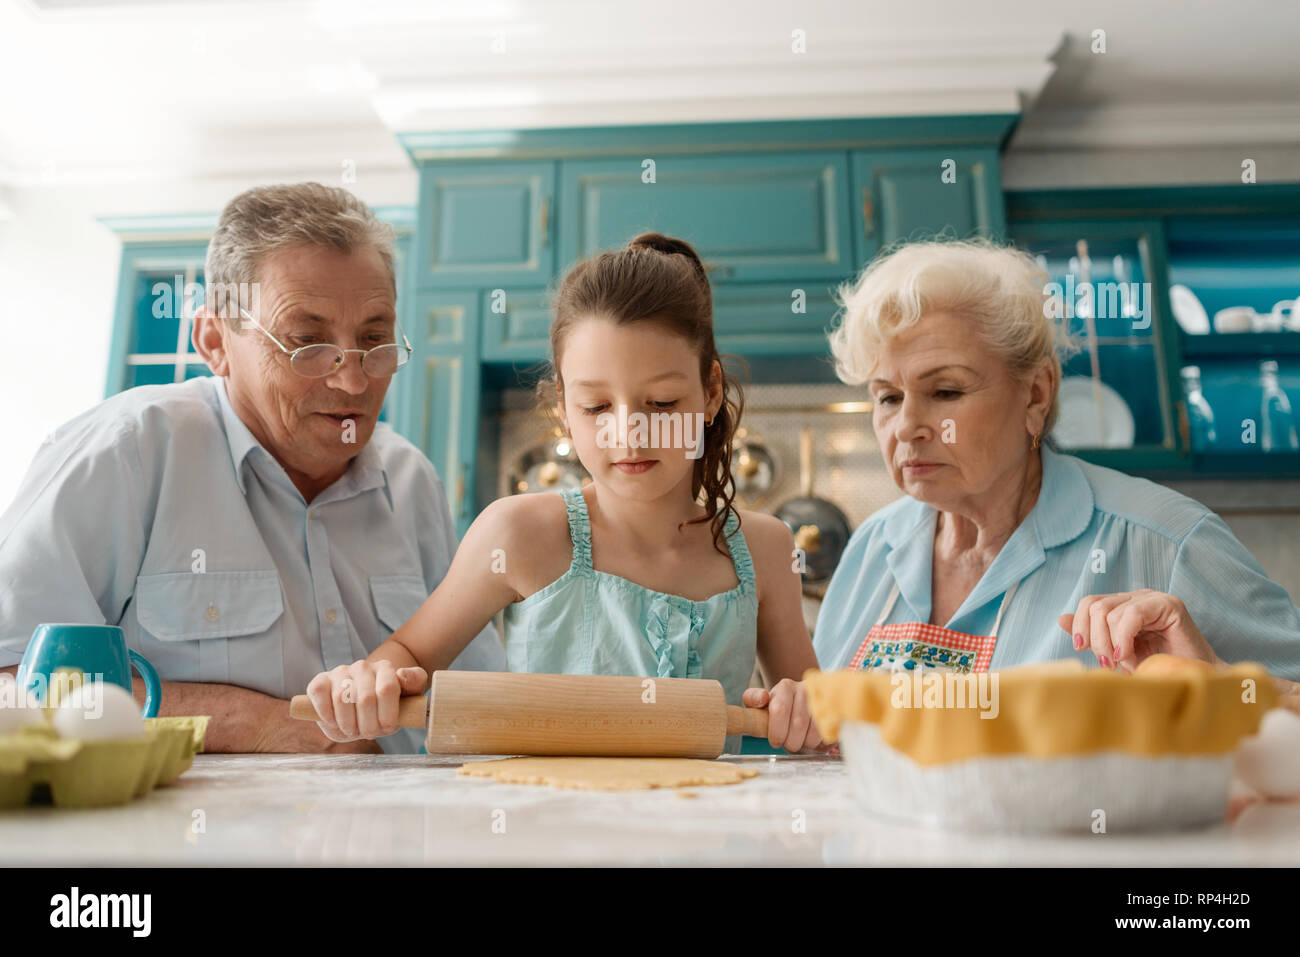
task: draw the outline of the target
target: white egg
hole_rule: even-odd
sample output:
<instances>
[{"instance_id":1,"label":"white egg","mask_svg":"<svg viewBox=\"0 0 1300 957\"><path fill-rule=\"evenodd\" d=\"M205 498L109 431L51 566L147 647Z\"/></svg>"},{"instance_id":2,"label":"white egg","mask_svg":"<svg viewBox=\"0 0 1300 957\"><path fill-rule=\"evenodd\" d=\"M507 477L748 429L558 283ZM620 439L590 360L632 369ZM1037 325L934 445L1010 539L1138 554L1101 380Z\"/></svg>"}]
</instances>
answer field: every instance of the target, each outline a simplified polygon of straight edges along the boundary
<instances>
[{"instance_id":1,"label":"white egg","mask_svg":"<svg viewBox=\"0 0 1300 957\"><path fill-rule=\"evenodd\" d=\"M45 719L44 715L34 695L19 688L12 675L5 673L0 675L0 734L11 734L28 725L43 723Z\"/></svg>"},{"instance_id":2,"label":"white egg","mask_svg":"<svg viewBox=\"0 0 1300 957\"><path fill-rule=\"evenodd\" d=\"M1300 715L1281 707L1271 709L1261 720L1258 733L1242 742L1236 753L1235 774L1243 782L1265 796L1279 798L1300 797Z\"/></svg>"},{"instance_id":3,"label":"white egg","mask_svg":"<svg viewBox=\"0 0 1300 957\"><path fill-rule=\"evenodd\" d=\"M128 691L116 684L94 681L73 689L52 713L52 722L61 737L71 739L96 740L140 737L146 731L139 705Z\"/></svg>"}]
</instances>

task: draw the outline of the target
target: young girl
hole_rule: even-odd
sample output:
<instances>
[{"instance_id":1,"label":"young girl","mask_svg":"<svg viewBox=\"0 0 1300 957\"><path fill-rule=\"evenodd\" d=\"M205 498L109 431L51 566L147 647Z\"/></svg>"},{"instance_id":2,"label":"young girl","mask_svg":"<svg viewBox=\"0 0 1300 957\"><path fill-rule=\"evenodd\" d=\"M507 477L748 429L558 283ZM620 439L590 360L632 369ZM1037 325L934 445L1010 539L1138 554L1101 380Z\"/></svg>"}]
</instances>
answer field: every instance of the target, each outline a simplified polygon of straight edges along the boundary
<instances>
[{"instance_id":1,"label":"young girl","mask_svg":"<svg viewBox=\"0 0 1300 957\"><path fill-rule=\"evenodd\" d=\"M567 274L558 293L550 334L555 408L593 482L582 490L504 497L485 508L468 530L442 582L414 616L364 660L317 675L307 687L325 735L337 741L372 738L397 731L398 698L427 690L429 673L445 668L503 607L510 671L717 679L730 703L769 708L769 743L793 752L822 746L809 716L800 676L818 664L802 617L800 577L793 569L794 544L789 528L773 516L734 508L729 456L740 409L719 360L713 334L711 289L698 255L684 242L648 232L626 246L579 263ZM772 690L748 689L756 655Z\"/></svg>"}]
</instances>

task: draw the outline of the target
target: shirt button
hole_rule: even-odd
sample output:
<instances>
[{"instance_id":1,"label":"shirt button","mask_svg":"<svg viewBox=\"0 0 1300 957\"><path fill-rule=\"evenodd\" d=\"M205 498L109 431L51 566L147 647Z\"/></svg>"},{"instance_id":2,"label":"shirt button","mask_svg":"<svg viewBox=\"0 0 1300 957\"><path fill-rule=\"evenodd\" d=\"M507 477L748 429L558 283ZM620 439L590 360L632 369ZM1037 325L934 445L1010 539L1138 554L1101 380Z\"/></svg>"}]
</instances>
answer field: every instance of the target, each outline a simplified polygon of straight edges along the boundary
<instances>
[{"instance_id":1,"label":"shirt button","mask_svg":"<svg viewBox=\"0 0 1300 957\"><path fill-rule=\"evenodd\" d=\"M215 605L211 604L205 609L205 618L210 622L216 622L219 618L219 611Z\"/></svg>"},{"instance_id":2,"label":"shirt button","mask_svg":"<svg viewBox=\"0 0 1300 957\"><path fill-rule=\"evenodd\" d=\"M335 609L331 608L326 611L325 616L326 621L331 624L335 623L337 616Z\"/></svg>"}]
</instances>

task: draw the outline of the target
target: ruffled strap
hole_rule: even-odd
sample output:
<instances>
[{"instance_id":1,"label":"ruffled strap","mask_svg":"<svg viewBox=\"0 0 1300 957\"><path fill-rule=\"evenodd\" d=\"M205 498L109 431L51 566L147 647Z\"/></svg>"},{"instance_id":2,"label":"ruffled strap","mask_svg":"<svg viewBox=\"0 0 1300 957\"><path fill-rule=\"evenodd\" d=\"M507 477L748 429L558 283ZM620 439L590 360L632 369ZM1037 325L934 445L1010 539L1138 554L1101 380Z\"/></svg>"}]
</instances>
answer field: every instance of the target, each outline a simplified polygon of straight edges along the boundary
<instances>
[{"instance_id":1,"label":"ruffled strap","mask_svg":"<svg viewBox=\"0 0 1300 957\"><path fill-rule=\"evenodd\" d=\"M738 579L745 592L752 592L754 588L754 572L752 559L744 536L739 527L739 518L733 509L728 515L724 528L724 533Z\"/></svg>"},{"instance_id":2,"label":"ruffled strap","mask_svg":"<svg viewBox=\"0 0 1300 957\"><path fill-rule=\"evenodd\" d=\"M592 569L591 548L591 541L589 517L581 488L563 490L561 494L564 498L573 552L571 568L586 571Z\"/></svg>"}]
</instances>

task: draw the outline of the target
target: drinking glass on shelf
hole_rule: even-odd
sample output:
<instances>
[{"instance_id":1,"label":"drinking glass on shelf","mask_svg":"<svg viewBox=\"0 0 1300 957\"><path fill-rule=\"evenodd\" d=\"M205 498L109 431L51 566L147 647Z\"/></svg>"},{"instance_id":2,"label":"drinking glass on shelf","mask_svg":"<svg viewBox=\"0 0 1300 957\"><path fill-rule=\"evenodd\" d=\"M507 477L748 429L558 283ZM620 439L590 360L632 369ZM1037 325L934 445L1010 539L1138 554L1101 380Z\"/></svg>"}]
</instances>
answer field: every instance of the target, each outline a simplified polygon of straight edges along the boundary
<instances>
[{"instance_id":1,"label":"drinking glass on shelf","mask_svg":"<svg viewBox=\"0 0 1300 957\"><path fill-rule=\"evenodd\" d=\"M1213 446L1216 440L1214 414L1202 391L1200 370L1198 366L1188 366L1181 369L1182 383L1187 402L1191 444L1194 450L1204 450Z\"/></svg>"},{"instance_id":2,"label":"drinking glass on shelf","mask_svg":"<svg viewBox=\"0 0 1300 957\"><path fill-rule=\"evenodd\" d=\"M1260 381L1263 393L1261 411L1261 444L1264 452L1300 451L1300 440L1297 436L1296 427L1287 395L1280 387L1278 380L1278 363L1274 360L1264 360L1259 363Z\"/></svg>"}]
</instances>

